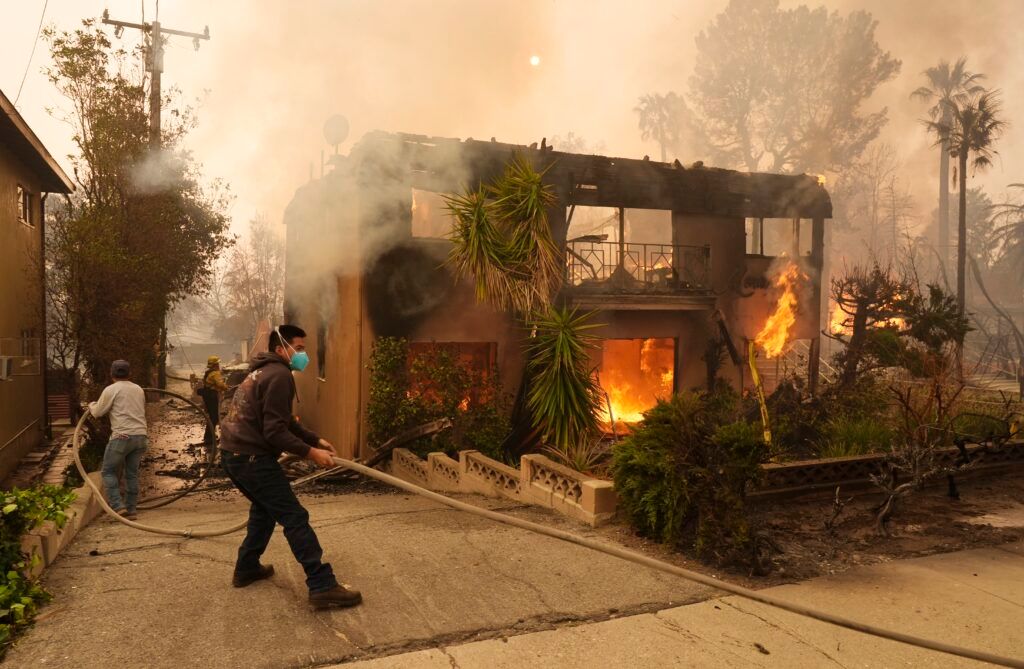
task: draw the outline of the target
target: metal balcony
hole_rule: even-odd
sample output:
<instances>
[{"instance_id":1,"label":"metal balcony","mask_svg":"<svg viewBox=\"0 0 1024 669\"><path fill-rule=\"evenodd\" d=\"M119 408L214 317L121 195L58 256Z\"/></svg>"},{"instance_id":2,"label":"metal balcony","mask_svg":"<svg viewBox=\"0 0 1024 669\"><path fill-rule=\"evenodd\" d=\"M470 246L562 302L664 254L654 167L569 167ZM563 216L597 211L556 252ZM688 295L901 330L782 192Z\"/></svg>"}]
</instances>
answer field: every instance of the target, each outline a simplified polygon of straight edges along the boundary
<instances>
[{"instance_id":1,"label":"metal balcony","mask_svg":"<svg viewBox=\"0 0 1024 669\"><path fill-rule=\"evenodd\" d=\"M566 245L566 291L572 295L598 295L602 294L625 295L703 296L710 294L710 247L626 242L578 240L569 241Z\"/></svg>"}]
</instances>

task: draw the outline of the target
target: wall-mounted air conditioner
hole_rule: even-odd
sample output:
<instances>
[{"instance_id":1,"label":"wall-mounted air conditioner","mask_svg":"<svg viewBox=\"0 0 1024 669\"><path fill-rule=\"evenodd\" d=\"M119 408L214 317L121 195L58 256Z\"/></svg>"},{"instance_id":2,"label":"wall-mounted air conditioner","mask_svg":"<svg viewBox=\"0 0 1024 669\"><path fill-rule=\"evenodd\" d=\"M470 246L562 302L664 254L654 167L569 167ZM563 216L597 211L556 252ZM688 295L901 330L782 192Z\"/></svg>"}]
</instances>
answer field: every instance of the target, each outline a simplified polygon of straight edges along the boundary
<instances>
[{"instance_id":1,"label":"wall-mounted air conditioner","mask_svg":"<svg viewBox=\"0 0 1024 669\"><path fill-rule=\"evenodd\" d=\"M14 358L10 356L0 356L0 381L12 381L13 362Z\"/></svg>"}]
</instances>

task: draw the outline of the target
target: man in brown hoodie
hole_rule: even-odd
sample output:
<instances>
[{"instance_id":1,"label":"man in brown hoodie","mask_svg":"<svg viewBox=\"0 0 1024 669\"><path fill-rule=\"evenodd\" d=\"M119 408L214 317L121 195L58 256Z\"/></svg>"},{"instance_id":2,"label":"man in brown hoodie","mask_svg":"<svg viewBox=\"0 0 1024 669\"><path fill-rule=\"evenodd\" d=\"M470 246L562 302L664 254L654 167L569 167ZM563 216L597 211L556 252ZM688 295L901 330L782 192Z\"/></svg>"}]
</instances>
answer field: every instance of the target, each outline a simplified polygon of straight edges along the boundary
<instances>
[{"instance_id":1,"label":"man in brown hoodie","mask_svg":"<svg viewBox=\"0 0 1024 669\"><path fill-rule=\"evenodd\" d=\"M291 411L296 389L292 371L302 371L309 362L305 349L305 331L293 325L281 325L269 335L269 352L259 354L252 362L249 373L237 389L227 415L221 425L222 462L230 478L251 503L246 537L239 548L233 579L234 587L243 587L274 574L272 565L261 565L259 561L271 538L276 524L280 524L294 556L305 570L310 602L315 608L356 605L362 601L360 593L339 584L330 565L322 561L323 550L309 522L309 515L296 497L277 459L284 452L308 459L325 468L332 467L333 446L299 424Z\"/></svg>"}]
</instances>

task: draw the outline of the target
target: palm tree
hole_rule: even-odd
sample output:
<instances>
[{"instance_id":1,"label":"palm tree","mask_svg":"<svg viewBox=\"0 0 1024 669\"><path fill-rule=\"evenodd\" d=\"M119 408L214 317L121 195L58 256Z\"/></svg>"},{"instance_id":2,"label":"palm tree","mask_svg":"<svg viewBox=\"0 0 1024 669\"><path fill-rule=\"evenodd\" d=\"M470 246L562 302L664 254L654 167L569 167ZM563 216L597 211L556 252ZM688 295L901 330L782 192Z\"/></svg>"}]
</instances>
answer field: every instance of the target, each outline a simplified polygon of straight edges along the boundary
<instances>
[{"instance_id":1,"label":"palm tree","mask_svg":"<svg viewBox=\"0 0 1024 669\"><path fill-rule=\"evenodd\" d=\"M958 160L959 214L958 221L957 270L957 297L961 315L965 311L967 236L966 222L967 206L966 172L969 159L975 170L983 169L991 165L992 158L996 154L993 145L1008 124L1001 118L1002 109L998 90L971 95L945 104L948 114L948 121L927 121L927 125L939 138L939 143L945 142L950 156Z\"/></svg>"},{"instance_id":2,"label":"palm tree","mask_svg":"<svg viewBox=\"0 0 1024 669\"><path fill-rule=\"evenodd\" d=\"M923 73L929 85L920 87L912 93L912 97L931 103L928 113L932 122L946 125L950 123L949 110L950 104L961 103L971 96L982 94L983 88L978 82L984 78L984 74L972 73L966 69L966 58L961 57L951 66L948 61L943 60L936 66L929 68ZM938 243L940 257L943 263L948 263L949 235L949 147L946 140L941 140L939 186Z\"/></svg>"},{"instance_id":3,"label":"palm tree","mask_svg":"<svg viewBox=\"0 0 1024 669\"><path fill-rule=\"evenodd\" d=\"M649 94L642 96L634 110L639 116L639 127L642 139L647 140L653 139L659 143L661 151L661 162L667 162L668 148L677 148L682 121L679 116L681 99L674 91L666 94Z\"/></svg>"}]
</instances>

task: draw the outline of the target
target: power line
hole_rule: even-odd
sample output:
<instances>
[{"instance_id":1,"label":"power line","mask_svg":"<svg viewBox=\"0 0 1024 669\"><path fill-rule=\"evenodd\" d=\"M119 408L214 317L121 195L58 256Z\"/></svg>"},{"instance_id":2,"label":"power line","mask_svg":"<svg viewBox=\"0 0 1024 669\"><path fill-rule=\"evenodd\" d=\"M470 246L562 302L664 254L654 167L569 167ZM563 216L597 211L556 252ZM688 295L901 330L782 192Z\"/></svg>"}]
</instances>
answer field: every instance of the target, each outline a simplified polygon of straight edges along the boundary
<instances>
[{"instance_id":1,"label":"power line","mask_svg":"<svg viewBox=\"0 0 1024 669\"><path fill-rule=\"evenodd\" d=\"M44 0L44 4L37 29L37 31L26 67L13 104L17 105L19 99L32 62L45 16L48 4L48 0Z\"/></svg>"}]
</instances>

